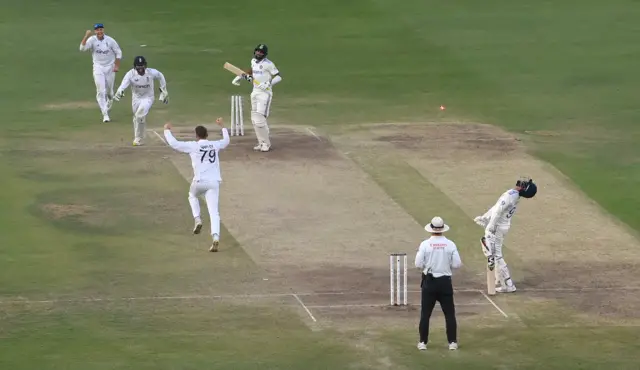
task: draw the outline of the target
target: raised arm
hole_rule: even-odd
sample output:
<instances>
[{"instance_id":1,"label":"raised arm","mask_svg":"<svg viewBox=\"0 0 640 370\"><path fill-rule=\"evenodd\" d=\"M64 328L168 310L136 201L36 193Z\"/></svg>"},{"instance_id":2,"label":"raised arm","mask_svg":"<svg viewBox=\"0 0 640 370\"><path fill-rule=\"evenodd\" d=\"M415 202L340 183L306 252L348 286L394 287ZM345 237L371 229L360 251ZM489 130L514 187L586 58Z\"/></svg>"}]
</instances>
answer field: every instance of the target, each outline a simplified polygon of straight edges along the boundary
<instances>
[{"instance_id":1,"label":"raised arm","mask_svg":"<svg viewBox=\"0 0 640 370\"><path fill-rule=\"evenodd\" d=\"M220 126L222 131L223 138L220 140L215 141L214 144L218 150L220 150L224 149L229 145L230 141L229 134L227 128L224 127L223 119L220 117L216 119L216 124Z\"/></svg>"},{"instance_id":2,"label":"raised arm","mask_svg":"<svg viewBox=\"0 0 640 370\"><path fill-rule=\"evenodd\" d=\"M91 36L92 31L88 30L87 30L82 40L81 41L79 48L80 51L86 51L91 49L92 45L91 41L87 46L87 43Z\"/></svg>"},{"instance_id":3,"label":"raised arm","mask_svg":"<svg viewBox=\"0 0 640 370\"><path fill-rule=\"evenodd\" d=\"M190 153L192 148L192 142L186 142L178 141L172 134L171 129L171 125L169 124L165 124L164 135L168 145L175 150L184 153Z\"/></svg>"},{"instance_id":4,"label":"raised arm","mask_svg":"<svg viewBox=\"0 0 640 370\"><path fill-rule=\"evenodd\" d=\"M230 139L229 134L227 128L221 128L223 137L222 139L215 142L218 149L219 150L225 149L229 144L230 143Z\"/></svg>"}]
</instances>

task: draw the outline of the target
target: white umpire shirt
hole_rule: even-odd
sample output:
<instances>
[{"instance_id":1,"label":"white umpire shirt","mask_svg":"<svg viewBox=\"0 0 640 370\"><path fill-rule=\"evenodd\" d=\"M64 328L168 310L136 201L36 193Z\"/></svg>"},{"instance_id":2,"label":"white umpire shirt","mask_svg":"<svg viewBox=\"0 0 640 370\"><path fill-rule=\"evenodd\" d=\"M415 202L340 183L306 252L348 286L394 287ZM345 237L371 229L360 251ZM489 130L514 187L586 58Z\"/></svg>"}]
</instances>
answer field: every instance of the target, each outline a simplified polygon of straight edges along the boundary
<instances>
[{"instance_id":1,"label":"white umpire shirt","mask_svg":"<svg viewBox=\"0 0 640 370\"><path fill-rule=\"evenodd\" d=\"M416 268L421 269L425 275L431 273L434 277L451 276L452 270L461 267L462 262L455 243L443 236L433 236L422 242L419 247L416 255L415 264Z\"/></svg>"}]
</instances>

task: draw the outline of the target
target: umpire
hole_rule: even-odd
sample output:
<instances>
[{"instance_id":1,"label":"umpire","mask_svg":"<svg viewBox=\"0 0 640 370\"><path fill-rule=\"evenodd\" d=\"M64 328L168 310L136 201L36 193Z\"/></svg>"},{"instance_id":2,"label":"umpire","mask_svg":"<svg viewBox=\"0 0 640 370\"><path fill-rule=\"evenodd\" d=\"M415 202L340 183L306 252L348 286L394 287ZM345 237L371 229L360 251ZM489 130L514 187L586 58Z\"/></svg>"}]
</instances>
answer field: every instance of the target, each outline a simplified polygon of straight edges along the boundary
<instances>
[{"instance_id":1,"label":"umpire","mask_svg":"<svg viewBox=\"0 0 640 370\"><path fill-rule=\"evenodd\" d=\"M458 349L457 340L457 323L455 313L455 307L453 295L452 274L452 269L461 267L462 263L455 243L442 235L449 230L449 226L445 224L441 217L434 217L429 225L425 225L425 230L431 233L431 237L422 242L419 246L415 261L415 266L422 271L421 290L421 314L419 328L420 341L417 346L419 350L427 350L430 318L436 302L439 302L445 317L447 338L450 350Z\"/></svg>"}]
</instances>

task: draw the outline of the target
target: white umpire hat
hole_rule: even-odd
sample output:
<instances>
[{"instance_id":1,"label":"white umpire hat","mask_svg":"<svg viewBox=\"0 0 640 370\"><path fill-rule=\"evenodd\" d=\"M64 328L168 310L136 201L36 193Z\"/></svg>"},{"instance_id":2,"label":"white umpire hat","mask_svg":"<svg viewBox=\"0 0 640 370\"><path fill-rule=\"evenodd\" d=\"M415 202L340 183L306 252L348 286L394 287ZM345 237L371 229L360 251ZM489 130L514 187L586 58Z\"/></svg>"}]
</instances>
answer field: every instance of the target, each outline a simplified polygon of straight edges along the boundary
<instances>
[{"instance_id":1,"label":"white umpire hat","mask_svg":"<svg viewBox=\"0 0 640 370\"><path fill-rule=\"evenodd\" d=\"M437 216L432 219L430 224L425 225L425 230L431 233L443 233L449 230L449 226L445 224L442 218Z\"/></svg>"}]
</instances>

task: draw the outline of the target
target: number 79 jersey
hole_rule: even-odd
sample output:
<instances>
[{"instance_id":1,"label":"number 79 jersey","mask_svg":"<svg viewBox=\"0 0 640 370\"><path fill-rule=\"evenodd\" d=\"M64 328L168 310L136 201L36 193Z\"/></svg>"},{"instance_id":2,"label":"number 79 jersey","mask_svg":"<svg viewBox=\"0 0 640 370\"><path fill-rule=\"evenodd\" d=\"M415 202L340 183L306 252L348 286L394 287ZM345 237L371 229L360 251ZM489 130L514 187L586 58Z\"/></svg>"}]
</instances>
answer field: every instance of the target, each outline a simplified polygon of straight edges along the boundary
<instances>
[{"instance_id":1,"label":"number 79 jersey","mask_svg":"<svg viewBox=\"0 0 640 370\"><path fill-rule=\"evenodd\" d=\"M209 140L187 141L179 141L174 138L170 130L165 130L165 137L169 145L176 150L188 154L191 159L193 171L193 180L207 182L222 181L221 176L219 156L220 151L228 146L230 140L227 129L223 127L222 131L223 135L223 139L214 141Z\"/></svg>"}]
</instances>

